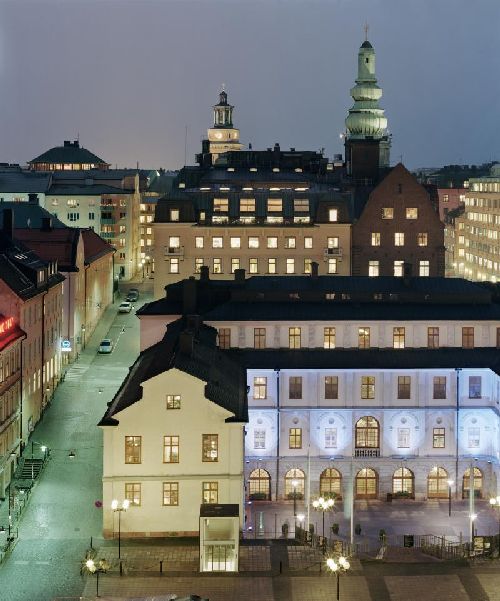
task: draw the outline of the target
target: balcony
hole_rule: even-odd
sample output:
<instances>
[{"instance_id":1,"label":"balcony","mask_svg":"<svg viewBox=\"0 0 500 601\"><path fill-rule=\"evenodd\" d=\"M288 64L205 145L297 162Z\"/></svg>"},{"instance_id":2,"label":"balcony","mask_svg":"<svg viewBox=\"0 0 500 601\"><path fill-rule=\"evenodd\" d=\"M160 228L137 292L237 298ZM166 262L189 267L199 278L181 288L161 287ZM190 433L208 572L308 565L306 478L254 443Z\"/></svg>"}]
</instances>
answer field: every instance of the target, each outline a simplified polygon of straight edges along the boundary
<instances>
[{"instance_id":1,"label":"balcony","mask_svg":"<svg viewBox=\"0 0 500 601\"><path fill-rule=\"evenodd\" d=\"M333 248L325 248L324 251L324 255L325 259L328 258L334 257L341 258L343 253L342 252L342 248L340 247L337 247Z\"/></svg>"},{"instance_id":2,"label":"balcony","mask_svg":"<svg viewBox=\"0 0 500 601\"><path fill-rule=\"evenodd\" d=\"M371 449L363 448L356 448L355 451L355 457L363 458L367 458L380 457L380 449L378 448L369 448Z\"/></svg>"},{"instance_id":3,"label":"balcony","mask_svg":"<svg viewBox=\"0 0 500 601\"><path fill-rule=\"evenodd\" d=\"M183 245L178 247L165 247L165 256L168 257L183 257L184 255L184 249Z\"/></svg>"},{"instance_id":4,"label":"balcony","mask_svg":"<svg viewBox=\"0 0 500 601\"><path fill-rule=\"evenodd\" d=\"M101 224L106 225L114 225L116 222L114 218L101 218Z\"/></svg>"}]
</instances>

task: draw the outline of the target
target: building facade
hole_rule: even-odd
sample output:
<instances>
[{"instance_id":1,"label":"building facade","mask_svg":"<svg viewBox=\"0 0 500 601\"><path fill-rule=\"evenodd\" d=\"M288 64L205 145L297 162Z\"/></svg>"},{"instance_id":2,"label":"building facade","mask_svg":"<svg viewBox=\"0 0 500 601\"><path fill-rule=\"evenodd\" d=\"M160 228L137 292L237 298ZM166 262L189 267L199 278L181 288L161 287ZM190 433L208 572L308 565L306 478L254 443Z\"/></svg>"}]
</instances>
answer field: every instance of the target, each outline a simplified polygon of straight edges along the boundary
<instances>
[{"instance_id":1,"label":"building facade","mask_svg":"<svg viewBox=\"0 0 500 601\"><path fill-rule=\"evenodd\" d=\"M22 342L26 334L20 329L13 317L1 316L0 321L0 497L5 498L7 489L15 471L17 458L20 454L22 405L21 394L22 387L21 380L22 352Z\"/></svg>"},{"instance_id":2,"label":"building facade","mask_svg":"<svg viewBox=\"0 0 500 601\"><path fill-rule=\"evenodd\" d=\"M127 499L131 505L121 522L121 536L191 536L199 534L200 505L234 504L239 508L239 526L243 526L243 446L244 424L247 420L245 371L216 348L216 331L205 326L199 328L187 327L183 319L170 326L161 341L142 352L100 423L104 434L103 502L104 512L104 537L112 537L116 528L110 501Z\"/></svg>"},{"instance_id":3,"label":"building facade","mask_svg":"<svg viewBox=\"0 0 500 601\"><path fill-rule=\"evenodd\" d=\"M398 164L371 193L358 221L352 226L352 275L371 276L403 276L405 265L411 266L412 275L426 277L444 277L444 228L426 190L402 164Z\"/></svg>"},{"instance_id":4,"label":"building facade","mask_svg":"<svg viewBox=\"0 0 500 601\"><path fill-rule=\"evenodd\" d=\"M166 297L143 307L138 313L141 323L141 347L153 345L167 324L185 314L198 313L205 322L218 330L218 346L247 369L249 416L245 440L245 475L247 496L254 499L279 500L293 498L293 480L298 481L297 493L313 495L331 493L343 498L384 499L390 493L422 500L448 497L448 478L454 481L454 496L468 497L472 471L476 495L487 497L497 491L500 424L495 410L500 388L500 306L488 289L459 279L394 277L320 277L314 265L312 277L246 278L239 275L223 289L220 282L210 282L203 271L200 280L190 280L167 287Z\"/></svg>"},{"instance_id":5,"label":"building facade","mask_svg":"<svg viewBox=\"0 0 500 601\"><path fill-rule=\"evenodd\" d=\"M460 277L464 277L471 280L482 281L498 282L500 277L500 165L492 166L490 176L470 180L468 189L465 196L465 209L463 214L455 218L455 246L454 260L455 274Z\"/></svg>"},{"instance_id":6,"label":"building facade","mask_svg":"<svg viewBox=\"0 0 500 601\"><path fill-rule=\"evenodd\" d=\"M442 222L445 223L447 215L452 211L464 206L467 188L439 188L437 189L439 201L439 215Z\"/></svg>"}]
</instances>

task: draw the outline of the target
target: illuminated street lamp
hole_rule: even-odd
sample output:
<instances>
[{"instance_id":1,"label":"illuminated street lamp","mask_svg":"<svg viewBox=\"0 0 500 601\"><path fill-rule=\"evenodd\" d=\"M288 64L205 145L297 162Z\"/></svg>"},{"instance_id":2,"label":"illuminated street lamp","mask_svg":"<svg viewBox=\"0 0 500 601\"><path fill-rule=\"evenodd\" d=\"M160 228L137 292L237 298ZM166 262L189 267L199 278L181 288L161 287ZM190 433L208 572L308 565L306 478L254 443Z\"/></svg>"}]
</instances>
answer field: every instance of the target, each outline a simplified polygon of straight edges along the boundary
<instances>
[{"instance_id":1,"label":"illuminated street lamp","mask_svg":"<svg viewBox=\"0 0 500 601\"><path fill-rule=\"evenodd\" d=\"M470 528L470 551L473 552L474 548L474 523L477 517L477 513L471 513L469 514Z\"/></svg>"},{"instance_id":2,"label":"illuminated street lamp","mask_svg":"<svg viewBox=\"0 0 500 601\"><path fill-rule=\"evenodd\" d=\"M83 561L81 569L81 574L96 575L96 597L99 597L99 573L105 573L109 570L110 566L109 562L103 558L96 561L92 556L88 555Z\"/></svg>"},{"instance_id":3,"label":"illuminated street lamp","mask_svg":"<svg viewBox=\"0 0 500 601\"><path fill-rule=\"evenodd\" d=\"M491 507L496 509L497 510L498 520L498 553L500 558L500 496L496 496L498 497L494 497L490 498L489 502Z\"/></svg>"},{"instance_id":4,"label":"illuminated street lamp","mask_svg":"<svg viewBox=\"0 0 500 601\"><path fill-rule=\"evenodd\" d=\"M339 579L341 574L345 574L350 568L350 563L345 557L340 556L337 561L333 558L328 558L326 562L327 567L336 575L336 597L337 601L340 601L340 590Z\"/></svg>"},{"instance_id":5,"label":"illuminated street lamp","mask_svg":"<svg viewBox=\"0 0 500 601\"><path fill-rule=\"evenodd\" d=\"M451 517L451 511L452 493L452 487L454 483L454 481L450 479L447 480L448 488L448 501L449 517Z\"/></svg>"},{"instance_id":6,"label":"illuminated street lamp","mask_svg":"<svg viewBox=\"0 0 500 601\"><path fill-rule=\"evenodd\" d=\"M324 539L325 533L325 512L332 510L334 506L335 502L333 498L328 498L320 497L312 502L313 508L317 511L322 511L322 535Z\"/></svg>"},{"instance_id":7,"label":"illuminated street lamp","mask_svg":"<svg viewBox=\"0 0 500 601\"><path fill-rule=\"evenodd\" d=\"M297 490L299 483L297 479L292 479L291 484L293 491L293 507L294 521L296 524L297 512L297 507L296 503L297 499Z\"/></svg>"},{"instance_id":8,"label":"illuminated street lamp","mask_svg":"<svg viewBox=\"0 0 500 601\"><path fill-rule=\"evenodd\" d=\"M118 528L118 558L121 559L121 513L126 511L130 505L130 501L127 499L123 500L121 506L119 506L119 502L116 499L111 502L111 508L114 512L118 512L119 527Z\"/></svg>"}]
</instances>

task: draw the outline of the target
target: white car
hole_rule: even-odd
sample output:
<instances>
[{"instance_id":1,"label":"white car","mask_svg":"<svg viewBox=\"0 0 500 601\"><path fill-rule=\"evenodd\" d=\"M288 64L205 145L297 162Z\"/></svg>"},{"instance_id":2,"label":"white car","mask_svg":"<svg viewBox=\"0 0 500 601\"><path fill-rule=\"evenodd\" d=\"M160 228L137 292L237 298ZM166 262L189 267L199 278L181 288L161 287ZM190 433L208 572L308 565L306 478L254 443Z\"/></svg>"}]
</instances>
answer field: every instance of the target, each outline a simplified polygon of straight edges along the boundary
<instances>
[{"instance_id":1,"label":"white car","mask_svg":"<svg viewBox=\"0 0 500 601\"><path fill-rule=\"evenodd\" d=\"M112 352L113 348L113 341L109 339L103 339L100 344L99 347L98 352L101 354L108 354Z\"/></svg>"},{"instance_id":2,"label":"white car","mask_svg":"<svg viewBox=\"0 0 500 601\"><path fill-rule=\"evenodd\" d=\"M132 308L132 303L127 301L123 301L119 306L118 311L120 313L130 313Z\"/></svg>"}]
</instances>

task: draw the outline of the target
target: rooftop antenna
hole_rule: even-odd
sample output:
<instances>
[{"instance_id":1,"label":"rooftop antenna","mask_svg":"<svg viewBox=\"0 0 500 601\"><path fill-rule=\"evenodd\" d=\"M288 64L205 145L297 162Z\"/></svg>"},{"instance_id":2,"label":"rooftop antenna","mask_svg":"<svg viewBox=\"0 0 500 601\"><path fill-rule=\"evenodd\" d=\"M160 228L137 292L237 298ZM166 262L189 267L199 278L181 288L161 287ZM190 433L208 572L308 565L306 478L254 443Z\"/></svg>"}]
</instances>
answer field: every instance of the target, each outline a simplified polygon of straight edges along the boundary
<instances>
[{"instance_id":1,"label":"rooftop antenna","mask_svg":"<svg viewBox=\"0 0 500 601\"><path fill-rule=\"evenodd\" d=\"M225 92L225 83L222 83L221 87L221 91Z\"/></svg>"},{"instance_id":2,"label":"rooftop antenna","mask_svg":"<svg viewBox=\"0 0 500 601\"><path fill-rule=\"evenodd\" d=\"M188 131L188 127L186 123L185 128L185 138L184 157L184 166L186 166L187 162L187 143Z\"/></svg>"},{"instance_id":3,"label":"rooftop antenna","mask_svg":"<svg viewBox=\"0 0 500 601\"><path fill-rule=\"evenodd\" d=\"M367 22L366 21L364 26L365 36L365 41L368 41L368 38L369 26Z\"/></svg>"}]
</instances>

